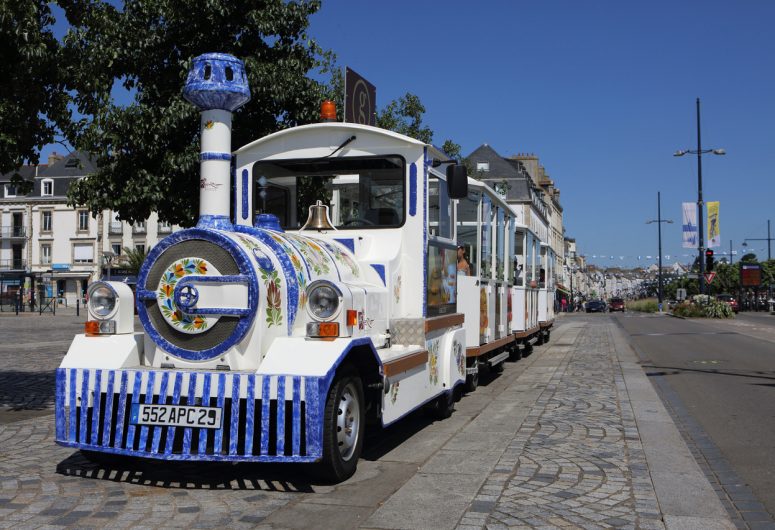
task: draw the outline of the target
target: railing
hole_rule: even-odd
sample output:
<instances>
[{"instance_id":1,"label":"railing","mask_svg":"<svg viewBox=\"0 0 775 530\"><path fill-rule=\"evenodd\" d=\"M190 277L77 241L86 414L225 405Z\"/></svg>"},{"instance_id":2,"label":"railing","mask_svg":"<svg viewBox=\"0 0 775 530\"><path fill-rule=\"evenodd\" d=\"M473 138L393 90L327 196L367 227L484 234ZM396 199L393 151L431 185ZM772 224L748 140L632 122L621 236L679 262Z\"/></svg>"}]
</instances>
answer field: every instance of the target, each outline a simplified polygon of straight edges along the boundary
<instances>
[{"instance_id":1,"label":"railing","mask_svg":"<svg viewBox=\"0 0 775 530\"><path fill-rule=\"evenodd\" d=\"M115 235L118 234L122 234L123 232L122 222L111 221L109 227L109 234Z\"/></svg>"},{"instance_id":2,"label":"railing","mask_svg":"<svg viewBox=\"0 0 775 530\"><path fill-rule=\"evenodd\" d=\"M143 224L133 225L132 229L134 234L142 234L146 233L146 227L144 223Z\"/></svg>"},{"instance_id":3,"label":"railing","mask_svg":"<svg viewBox=\"0 0 775 530\"><path fill-rule=\"evenodd\" d=\"M26 229L22 226L11 226L9 227L4 227L0 228L0 237L5 238L24 238L26 235Z\"/></svg>"},{"instance_id":4,"label":"railing","mask_svg":"<svg viewBox=\"0 0 775 530\"><path fill-rule=\"evenodd\" d=\"M0 270L26 270L26 260L22 259L5 259L0 261Z\"/></svg>"},{"instance_id":5,"label":"railing","mask_svg":"<svg viewBox=\"0 0 775 530\"><path fill-rule=\"evenodd\" d=\"M158 233L171 233L172 231L172 227L170 224L160 223L159 222L158 229Z\"/></svg>"}]
</instances>

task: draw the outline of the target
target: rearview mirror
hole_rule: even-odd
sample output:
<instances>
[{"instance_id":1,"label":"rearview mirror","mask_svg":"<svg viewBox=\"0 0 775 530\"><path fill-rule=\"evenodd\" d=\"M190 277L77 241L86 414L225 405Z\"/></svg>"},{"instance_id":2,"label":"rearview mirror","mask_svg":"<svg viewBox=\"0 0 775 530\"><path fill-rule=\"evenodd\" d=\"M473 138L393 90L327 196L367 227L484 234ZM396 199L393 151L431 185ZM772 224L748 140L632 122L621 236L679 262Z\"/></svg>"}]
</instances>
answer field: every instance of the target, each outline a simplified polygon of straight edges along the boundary
<instances>
[{"instance_id":1,"label":"rearview mirror","mask_svg":"<svg viewBox=\"0 0 775 530\"><path fill-rule=\"evenodd\" d=\"M460 164L448 165L446 171L448 195L451 199L464 199L468 194L467 171L465 166Z\"/></svg>"}]
</instances>

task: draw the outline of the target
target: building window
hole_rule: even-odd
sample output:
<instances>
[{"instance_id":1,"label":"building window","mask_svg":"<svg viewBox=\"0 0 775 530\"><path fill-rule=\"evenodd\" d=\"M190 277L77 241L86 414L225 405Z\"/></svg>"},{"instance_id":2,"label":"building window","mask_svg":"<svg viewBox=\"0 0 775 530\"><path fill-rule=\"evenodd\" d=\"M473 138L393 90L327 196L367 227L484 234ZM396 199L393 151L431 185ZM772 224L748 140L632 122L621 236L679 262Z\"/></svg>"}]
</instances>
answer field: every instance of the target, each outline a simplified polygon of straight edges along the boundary
<instances>
[{"instance_id":1,"label":"building window","mask_svg":"<svg viewBox=\"0 0 775 530\"><path fill-rule=\"evenodd\" d=\"M10 184L5 184L5 190L4 195L7 199L8 198L16 197L16 188L14 185Z\"/></svg>"},{"instance_id":2,"label":"building window","mask_svg":"<svg viewBox=\"0 0 775 530\"><path fill-rule=\"evenodd\" d=\"M112 243L111 246L112 251L115 255L117 257L121 255L122 251L122 247L120 243Z\"/></svg>"},{"instance_id":3,"label":"building window","mask_svg":"<svg viewBox=\"0 0 775 530\"><path fill-rule=\"evenodd\" d=\"M42 265L47 265L51 264L51 244L41 244L41 258L40 260Z\"/></svg>"},{"instance_id":4,"label":"building window","mask_svg":"<svg viewBox=\"0 0 775 530\"><path fill-rule=\"evenodd\" d=\"M145 244L135 244L135 249L138 253L143 254L145 253Z\"/></svg>"},{"instance_id":5,"label":"building window","mask_svg":"<svg viewBox=\"0 0 775 530\"><path fill-rule=\"evenodd\" d=\"M476 170L478 171L485 172L489 172L490 168L489 162L477 162L476 166Z\"/></svg>"},{"instance_id":6,"label":"building window","mask_svg":"<svg viewBox=\"0 0 775 530\"><path fill-rule=\"evenodd\" d=\"M52 211L48 210L41 211L41 232L52 232L52 215L53 217Z\"/></svg>"},{"instance_id":7,"label":"building window","mask_svg":"<svg viewBox=\"0 0 775 530\"><path fill-rule=\"evenodd\" d=\"M42 181L41 192L41 196L53 196L54 183L52 179L45 179Z\"/></svg>"},{"instance_id":8,"label":"building window","mask_svg":"<svg viewBox=\"0 0 775 530\"><path fill-rule=\"evenodd\" d=\"M136 233L141 233L141 234L146 232L146 225L145 221L138 221L140 222L136 222L133 226L133 232Z\"/></svg>"},{"instance_id":9,"label":"building window","mask_svg":"<svg viewBox=\"0 0 775 530\"><path fill-rule=\"evenodd\" d=\"M86 210L80 210L77 212L78 218L78 231L89 231L89 212Z\"/></svg>"},{"instance_id":10,"label":"building window","mask_svg":"<svg viewBox=\"0 0 775 530\"><path fill-rule=\"evenodd\" d=\"M158 228L158 232L161 233L169 233L172 231L172 227L170 223L165 221L159 221Z\"/></svg>"},{"instance_id":11,"label":"building window","mask_svg":"<svg viewBox=\"0 0 775 530\"><path fill-rule=\"evenodd\" d=\"M94 246L92 243L82 244L77 244L77 243L73 245L73 262L77 264L78 263L93 263L94 259Z\"/></svg>"}]
</instances>

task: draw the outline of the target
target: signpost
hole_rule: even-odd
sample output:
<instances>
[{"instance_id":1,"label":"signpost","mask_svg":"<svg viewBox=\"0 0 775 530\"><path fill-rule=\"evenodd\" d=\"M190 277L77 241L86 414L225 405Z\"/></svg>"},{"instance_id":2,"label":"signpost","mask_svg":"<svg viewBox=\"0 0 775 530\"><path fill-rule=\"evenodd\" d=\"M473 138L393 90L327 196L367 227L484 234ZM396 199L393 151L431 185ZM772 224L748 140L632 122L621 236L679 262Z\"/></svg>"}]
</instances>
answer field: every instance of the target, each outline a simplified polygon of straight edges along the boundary
<instances>
[{"instance_id":1,"label":"signpost","mask_svg":"<svg viewBox=\"0 0 775 530\"><path fill-rule=\"evenodd\" d=\"M375 126L376 124L376 87L353 70L346 66L345 77L345 109L344 122Z\"/></svg>"},{"instance_id":2,"label":"signpost","mask_svg":"<svg viewBox=\"0 0 775 530\"><path fill-rule=\"evenodd\" d=\"M704 276L707 284L710 285L715 277L716 276L716 272L707 272L703 274L705 275Z\"/></svg>"}]
</instances>

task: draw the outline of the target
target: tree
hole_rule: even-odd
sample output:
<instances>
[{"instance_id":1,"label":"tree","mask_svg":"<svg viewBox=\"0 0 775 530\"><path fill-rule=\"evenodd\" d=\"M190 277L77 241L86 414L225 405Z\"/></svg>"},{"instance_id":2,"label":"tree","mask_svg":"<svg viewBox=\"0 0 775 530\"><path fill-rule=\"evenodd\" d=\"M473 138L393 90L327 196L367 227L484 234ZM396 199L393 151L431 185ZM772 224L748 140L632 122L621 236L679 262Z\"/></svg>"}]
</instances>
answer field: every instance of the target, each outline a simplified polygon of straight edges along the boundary
<instances>
[{"instance_id":1,"label":"tree","mask_svg":"<svg viewBox=\"0 0 775 530\"><path fill-rule=\"evenodd\" d=\"M743 255L740 261L743 262L749 262L754 263L757 261L756 254L754 253L748 253L744 255Z\"/></svg>"},{"instance_id":2,"label":"tree","mask_svg":"<svg viewBox=\"0 0 775 530\"><path fill-rule=\"evenodd\" d=\"M391 101L382 111L378 112L376 122L378 127L394 131L416 139L427 144L432 144L433 132L428 126L423 124L422 120L425 109L418 96L407 92L405 95L396 100Z\"/></svg>"},{"instance_id":3,"label":"tree","mask_svg":"<svg viewBox=\"0 0 775 530\"><path fill-rule=\"evenodd\" d=\"M38 164L40 148L57 140L62 129L67 127L70 117L67 107L69 99L63 80L65 72L62 66L61 48L52 31L54 20L47 0L5 1L0 2L0 38L4 44L0 47L0 64L4 65L0 79L0 173L9 173L17 170L26 163ZM29 192L30 183L23 181L16 173L12 178L23 194Z\"/></svg>"},{"instance_id":4,"label":"tree","mask_svg":"<svg viewBox=\"0 0 775 530\"><path fill-rule=\"evenodd\" d=\"M137 248L133 249L128 247L124 247L124 254L121 258L123 266L134 275L138 275L141 268L151 250L151 246L146 250Z\"/></svg>"},{"instance_id":5,"label":"tree","mask_svg":"<svg viewBox=\"0 0 775 530\"><path fill-rule=\"evenodd\" d=\"M155 210L162 220L186 226L195 221L199 184L199 111L182 98L182 90L192 58L213 51L233 54L245 62L252 100L234 114L232 144L238 146L276 130L315 120L320 101L330 92L327 87L307 75L316 70L327 72L332 57L307 36L308 19L319 7L319 0L300 0L296 2L241 0L225 2L201 1L127 0L121 10L102 0L60 0L73 27L64 40L64 51L70 67L79 112L87 117L76 128L76 147L96 155L99 172L72 185L68 194L70 203L86 205L94 214L108 208L118 212L121 219L132 222L146 219ZM116 105L112 97L115 83L128 92L131 102L125 106Z\"/></svg>"}]
</instances>

